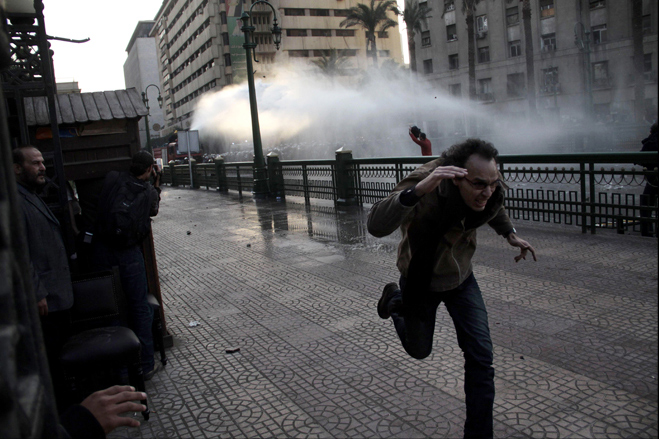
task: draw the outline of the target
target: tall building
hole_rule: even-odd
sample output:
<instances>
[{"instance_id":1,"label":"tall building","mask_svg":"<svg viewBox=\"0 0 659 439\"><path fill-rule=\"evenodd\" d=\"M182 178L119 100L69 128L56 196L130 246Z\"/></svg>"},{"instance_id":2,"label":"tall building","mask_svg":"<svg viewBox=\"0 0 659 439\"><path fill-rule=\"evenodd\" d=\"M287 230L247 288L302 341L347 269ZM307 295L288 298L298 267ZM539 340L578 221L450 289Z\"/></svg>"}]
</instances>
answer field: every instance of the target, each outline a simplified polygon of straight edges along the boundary
<instances>
[{"instance_id":1,"label":"tall building","mask_svg":"<svg viewBox=\"0 0 659 439\"><path fill-rule=\"evenodd\" d=\"M539 120L576 120L590 113L594 119L604 122L632 122L634 117L634 75L632 29L632 6L630 0L530 0L536 106ZM480 1L477 6L474 18L475 66L477 100L493 113L505 115L529 116L529 103L527 92L527 63L522 1ZM416 58L420 76L425 77L431 86L445 90L452 95L468 99L469 92L467 28L461 0L421 0L434 11L426 29L415 36ZM656 119L657 109L657 0L643 0L642 24L643 32L643 61L646 120ZM465 122L456 118L456 125ZM449 125L444 130L455 129Z\"/></svg>"},{"instance_id":2,"label":"tall building","mask_svg":"<svg viewBox=\"0 0 659 439\"><path fill-rule=\"evenodd\" d=\"M155 18L155 25L151 31L156 40L159 68L163 90L165 118L165 135L177 128L189 128L196 101L205 92L243 81L246 77L244 39L240 17L252 4L252 0L165 0ZM358 4L359 0L314 0L312 6L301 0L272 0L280 26L283 30L281 48L277 50L272 40L272 10L265 5L256 5L252 12L252 22L256 29L253 38L257 45L255 52L259 62L255 63L256 77L265 76L275 64L293 61L319 59L331 49L336 49L349 59L348 68L365 69L369 63L366 56L366 39L364 30L358 27L341 28L339 24L345 17L347 9ZM403 59L399 31L397 27L377 35L377 47L380 63L389 58L402 65Z\"/></svg>"},{"instance_id":3,"label":"tall building","mask_svg":"<svg viewBox=\"0 0 659 439\"><path fill-rule=\"evenodd\" d=\"M155 23L154 21L139 21L130 40L126 49L127 58L124 64L124 75L126 88L136 88L140 94L146 91L148 98L149 110L148 121L150 130L149 134L151 139L154 140L160 137L165 124L162 110L158 104L158 100L160 84L160 77L158 65L155 38L148 36ZM144 119L139 123L140 145L146 148L146 128ZM148 87L153 84L158 87Z\"/></svg>"}]
</instances>

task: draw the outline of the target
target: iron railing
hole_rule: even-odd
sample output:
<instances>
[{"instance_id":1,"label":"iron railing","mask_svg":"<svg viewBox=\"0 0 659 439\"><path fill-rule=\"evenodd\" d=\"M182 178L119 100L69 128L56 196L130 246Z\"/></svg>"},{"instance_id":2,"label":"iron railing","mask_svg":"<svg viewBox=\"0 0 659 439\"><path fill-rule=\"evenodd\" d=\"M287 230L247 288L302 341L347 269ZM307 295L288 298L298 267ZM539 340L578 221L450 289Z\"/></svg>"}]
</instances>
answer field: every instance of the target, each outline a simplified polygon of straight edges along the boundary
<instances>
[{"instance_id":1,"label":"iron railing","mask_svg":"<svg viewBox=\"0 0 659 439\"><path fill-rule=\"evenodd\" d=\"M595 233L597 228L639 231L641 221L651 222L657 225L657 198L647 199L641 195L648 181L656 183L658 158L657 153L580 153L570 154L503 155L498 158L500 172L508 185L506 207L511 218L578 226L585 232ZM429 157L408 157L355 159L343 152L340 160L318 160L280 161L275 157L268 157L268 167L271 191L278 197L302 197L307 204L313 200L330 200L339 205L370 205L387 196L398 182L420 165L428 161ZM193 188L201 187L242 192L252 190L253 166L252 162L220 163L193 165ZM163 182L168 184L191 186L188 165L170 165L165 171Z\"/></svg>"}]
</instances>

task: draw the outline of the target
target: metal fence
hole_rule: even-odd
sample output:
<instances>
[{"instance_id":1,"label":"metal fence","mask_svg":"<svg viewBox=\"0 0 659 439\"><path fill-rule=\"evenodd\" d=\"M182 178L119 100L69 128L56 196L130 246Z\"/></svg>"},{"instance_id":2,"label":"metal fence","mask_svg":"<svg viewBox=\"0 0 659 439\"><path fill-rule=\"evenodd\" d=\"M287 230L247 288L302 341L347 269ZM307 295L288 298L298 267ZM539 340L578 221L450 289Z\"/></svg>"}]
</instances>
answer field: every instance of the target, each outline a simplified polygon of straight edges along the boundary
<instances>
[{"instance_id":1,"label":"metal fence","mask_svg":"<svg viewBox=\"0 0 659 439\"><path fill-rule=\"evenodd\" d=\"M498 158L500 172L509 187L506 193L506 206L511 218L577 226L594 234L598 228L616 229L621 233L626 230L640 231L641 221L657 224L657 198L641 195L649 180L656 183L658 158L657 153L582 153L576 154L503 155ZM398 182L420 165L428 161L429 157L412 157L355 159L348 153L337 154L337 160L305 160L280 162L277 157L268 157L268 169L271 191L278 197L302 197L307 204L313 200L330 200L339 205L370 205L387 196ZM192 165L193 183L190 183L190 170L187 165L171 165L165 169L163 182L179 186L236 191L242 196L242 191L252 191L253 163L245 162L225 164L221 161L211 164Z\"/></svg>"}]
</instances>

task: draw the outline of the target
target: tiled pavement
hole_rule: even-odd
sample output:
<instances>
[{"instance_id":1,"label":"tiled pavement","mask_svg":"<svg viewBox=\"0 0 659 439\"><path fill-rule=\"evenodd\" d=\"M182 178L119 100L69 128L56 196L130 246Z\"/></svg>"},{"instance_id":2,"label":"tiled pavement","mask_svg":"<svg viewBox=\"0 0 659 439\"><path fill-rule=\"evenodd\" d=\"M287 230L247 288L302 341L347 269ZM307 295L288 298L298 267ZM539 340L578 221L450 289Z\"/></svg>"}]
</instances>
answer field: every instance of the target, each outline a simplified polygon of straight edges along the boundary
<instances>
[{"instance_id":1,"label":"tiled pavement","mask_svg":"<svg viewBox=\"0 0 659 439\"><path fill-rule=\"evenodd\" d=\"M464 418L462 358L448 313L440 307L433 354L422 362L408 357L400 346L391 321L378 319L375 307L384 283L398 280L395 262L396 235L379 240L365 234L365 211L337 212L331 207L259 202L204 190L164 188L160 213L154 223L157 257L168 328L176 343L168 352L169 364L146 385L153 415L138 429L118 429L112 437L461 437ZM516 222L519 234L538 249L539 262L513 262L516 251L486 227L480 233L474 270L487 304L494 345L497 395L495 402L495 436L504 438L657 437L657 239L607 232L583 235L578 227ZM226 354L231 347L241 348L238 353Z\"/></svg>"}]
</instances>

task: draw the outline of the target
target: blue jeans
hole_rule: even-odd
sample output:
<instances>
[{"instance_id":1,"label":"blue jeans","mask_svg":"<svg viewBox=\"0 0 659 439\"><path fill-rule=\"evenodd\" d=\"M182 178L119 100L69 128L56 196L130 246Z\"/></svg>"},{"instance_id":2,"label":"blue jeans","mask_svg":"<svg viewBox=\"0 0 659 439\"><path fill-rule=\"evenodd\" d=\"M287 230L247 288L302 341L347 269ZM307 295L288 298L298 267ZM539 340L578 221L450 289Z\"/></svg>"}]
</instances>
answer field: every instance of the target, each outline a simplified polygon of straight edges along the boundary
<instances>
[{"instance_id":1,"label":"blue jeans","mask_svg":"<svg viewBox=\"0 0 659 439\"><path fill-rule=\"evenodd\" d=\"M494 385L493 350L490 335L486 308L479 288L473 273L458 287L449 291L438 293L423 292L423 297L416 309L406 309L403 303L401 291L391 299L388 305L397 332L404 348L409 355L417 359L423 359L431 353L437 308L443 301L452 319L456 330L459 345L464 354L465 362L465 390L467 413L464 432L465 438L493 438L493 406L495 391ZM405 288L406 279L401 277L400 282L401 290Z\"/></svg>"},{"instance_id":2,"label":"blue jeans","mask_svg":"<svg viewBox=\"0 0 659 439\"><path fill-rule=\"evenodd\" d=\"M149 373L154 367L154 345L152 332L153 310L147 301L148 289L145 265L143 256L138 246L130 247L126 249L113 249L98 241L94 246L93 260L95 266L99 269L111 269L114 265L119 267L122 288L127 300L130 327L141 342L141 357L143 373Z\"/></svg>"}]
</instances>

